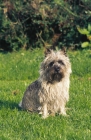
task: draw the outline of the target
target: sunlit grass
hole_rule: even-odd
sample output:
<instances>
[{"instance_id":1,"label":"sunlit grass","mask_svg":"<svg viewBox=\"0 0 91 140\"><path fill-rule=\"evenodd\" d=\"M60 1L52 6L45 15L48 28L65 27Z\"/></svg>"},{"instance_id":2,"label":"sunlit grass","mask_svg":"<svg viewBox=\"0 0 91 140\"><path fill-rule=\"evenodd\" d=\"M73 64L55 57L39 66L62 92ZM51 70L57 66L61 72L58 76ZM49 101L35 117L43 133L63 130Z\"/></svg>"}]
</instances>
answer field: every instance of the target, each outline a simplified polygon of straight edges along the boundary
<instances>
[{"instance_id":1,"label":"sunlit grass","mask_svg":"<svg viewBox=\"0 0 91 140\"><path fill-rule=\"evenodd\" d=\"M38 78L39 74L39 72L38 74L40 64L43 59L43 50L41 49L36 49L33 51L23 51L3 54L2 52L0 55L0 139L3 140L90 140L91 138L91 52L90 50L80 51L68 52L72 65L72 71L70 87L70 99L68 104L66 105L71 109L67 111L68 117L59 116L53 117L52 116L44 120L37 113L31 114L25 111L23 111L18 108L18 104L22 97L25 90L29 83L30 83Z\"/></svg>"}]
</instances>

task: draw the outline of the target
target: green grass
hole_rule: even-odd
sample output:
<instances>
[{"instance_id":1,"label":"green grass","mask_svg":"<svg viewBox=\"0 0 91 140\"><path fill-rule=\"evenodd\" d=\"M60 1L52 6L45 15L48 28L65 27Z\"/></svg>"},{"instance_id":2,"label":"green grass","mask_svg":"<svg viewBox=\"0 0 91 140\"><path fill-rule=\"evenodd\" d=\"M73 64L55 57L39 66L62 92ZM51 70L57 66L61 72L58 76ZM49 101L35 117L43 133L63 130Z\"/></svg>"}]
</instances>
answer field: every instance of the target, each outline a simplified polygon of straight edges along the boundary
<instances>
[{"instance_id":1,"label":"green grass","mask_svg":"<svg viewBox=\"0 0 91 140\"><path fill-rule=\"evenodd\" d=\"M68 104L66 105L71 109L66 112L70 116L68 117L58 116L52 117L52 116L44 120L40 117L37 113L31 114L25 111L22 111L18 109L18 104L21 99L22 99L23 93L28 85L29 84L33 81L38 78L39 74L38 74L40 62L43 60L43 50L41 49L36 49L32 52L28 51L23 51L11 53L0 53L0 140L91 140L91 51L89 50L81 51L69 52L68 54L70 58L72 65L72 70L73 72L71 76L70 93L70 99Z\"/></svg>"}]
</instances>

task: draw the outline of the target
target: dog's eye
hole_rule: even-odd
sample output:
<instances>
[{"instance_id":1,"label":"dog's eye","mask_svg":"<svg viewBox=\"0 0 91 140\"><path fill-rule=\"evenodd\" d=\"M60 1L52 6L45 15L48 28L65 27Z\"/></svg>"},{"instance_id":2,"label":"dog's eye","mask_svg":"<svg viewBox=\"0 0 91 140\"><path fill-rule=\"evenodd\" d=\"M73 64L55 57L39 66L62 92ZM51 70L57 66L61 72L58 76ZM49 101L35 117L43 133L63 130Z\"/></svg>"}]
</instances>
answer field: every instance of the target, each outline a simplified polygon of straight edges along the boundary
<instances>
[{"instance_id":1,"label":"dog's eye","mask_svg":"<svg viewBox=\"0 0 91 140\"><path fill-rule=\"evenodd\" d=\"M58 63L62 65L65 65L62 60L59 60Z\"/></svg>"},{"instance_id":2,"label":"dog's eye","mask_svg":"<svg viewBox=\"0 0 91 140\"><path fill-rule=\"evenodd\" d=\"M53 66L54 62L52 62L48 65Z\"/></svg>"}]
</instances>

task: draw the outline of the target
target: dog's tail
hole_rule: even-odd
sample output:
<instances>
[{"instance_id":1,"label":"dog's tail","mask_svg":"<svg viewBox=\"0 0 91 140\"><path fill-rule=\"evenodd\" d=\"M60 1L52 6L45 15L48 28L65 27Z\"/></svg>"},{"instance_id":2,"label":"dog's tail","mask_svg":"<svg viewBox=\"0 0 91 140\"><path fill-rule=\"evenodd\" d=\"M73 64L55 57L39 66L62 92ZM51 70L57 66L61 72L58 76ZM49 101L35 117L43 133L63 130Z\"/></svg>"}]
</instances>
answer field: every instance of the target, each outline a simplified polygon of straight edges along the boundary
<instances>
[{"instance_id":1,"label":"dog's tail","mask_svg":"<svg viewBox=\"0 0 91 140\"><path fill-rule=\"evenodd\" d=\"M22 100L18 105L21 109L22 107Z\"/></svg>"}]
</instances>

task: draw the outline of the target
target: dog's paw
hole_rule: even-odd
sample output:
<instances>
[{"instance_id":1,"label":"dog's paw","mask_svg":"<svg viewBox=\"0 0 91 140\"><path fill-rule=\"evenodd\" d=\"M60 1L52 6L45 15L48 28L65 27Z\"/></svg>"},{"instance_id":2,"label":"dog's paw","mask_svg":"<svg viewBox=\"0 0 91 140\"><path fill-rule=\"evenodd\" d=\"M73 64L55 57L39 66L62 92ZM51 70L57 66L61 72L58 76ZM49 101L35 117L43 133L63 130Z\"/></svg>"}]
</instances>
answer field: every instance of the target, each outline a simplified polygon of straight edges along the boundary
<instances>
[{"instance_id":1,"label":"dog's paw","mask_svg":"<svg viewBox=\"0 0 91 140\"><path fill-rule=\"evenodd\" d=\"M49 115L45 116L42 116L42 119L46 119L48 116Z\"/></svg>"},{"instance_id":2,"label":"dog's paw","mask_svg":"<svg viewBox=\"0 0 91 140\"><path fill-rule=\"evenodd\" d=\"M49 113L46 113L48 114L42 115L42 118L45 119L49 116Z\"/></svg>"}]
</instances>

